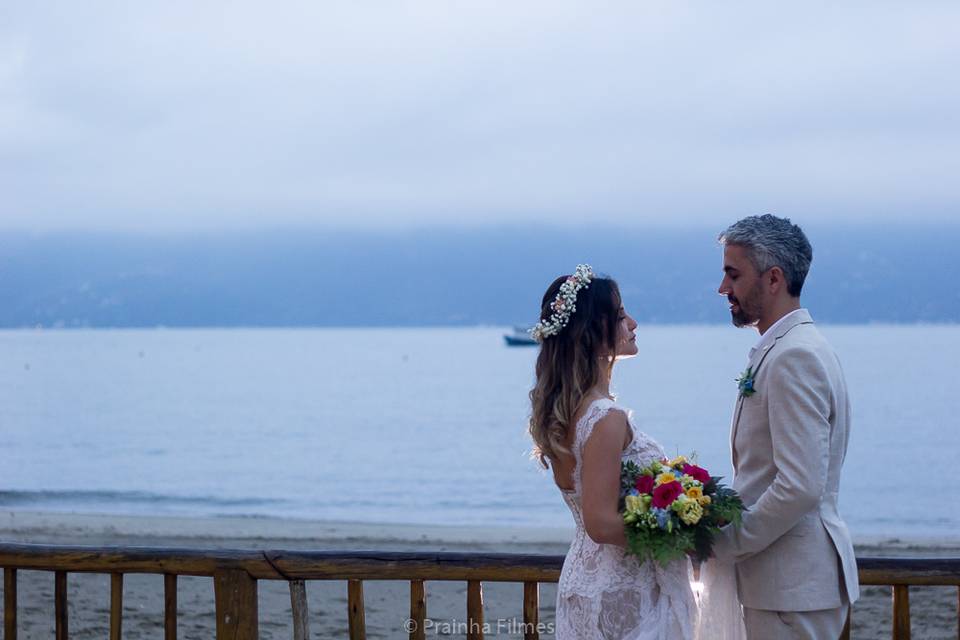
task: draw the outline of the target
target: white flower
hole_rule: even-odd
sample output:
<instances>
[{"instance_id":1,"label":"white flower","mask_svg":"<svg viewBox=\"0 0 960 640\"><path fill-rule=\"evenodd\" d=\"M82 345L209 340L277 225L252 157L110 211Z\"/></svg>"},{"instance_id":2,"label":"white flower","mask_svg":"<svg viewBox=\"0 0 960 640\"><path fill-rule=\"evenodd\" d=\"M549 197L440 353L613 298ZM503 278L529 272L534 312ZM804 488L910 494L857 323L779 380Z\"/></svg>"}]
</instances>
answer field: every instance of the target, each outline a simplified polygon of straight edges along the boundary
<instances>
[{"instance_id":1,"label":"white flower","mask_svg":"<svg viewBox=\"0 0 960 640\"><path fill-rule=\"evenodd\" d=\"M592 269L589 265L579 264L575 271L565 282L561 284L560 289L551 306L554 311L547 320L542 320L530 330L532 337L541 343L546 338L558 333L568 324L570 317L576 310L576 297L581 289L589 288L589 284L594 276Z\"/></svg>"}]
</instances>

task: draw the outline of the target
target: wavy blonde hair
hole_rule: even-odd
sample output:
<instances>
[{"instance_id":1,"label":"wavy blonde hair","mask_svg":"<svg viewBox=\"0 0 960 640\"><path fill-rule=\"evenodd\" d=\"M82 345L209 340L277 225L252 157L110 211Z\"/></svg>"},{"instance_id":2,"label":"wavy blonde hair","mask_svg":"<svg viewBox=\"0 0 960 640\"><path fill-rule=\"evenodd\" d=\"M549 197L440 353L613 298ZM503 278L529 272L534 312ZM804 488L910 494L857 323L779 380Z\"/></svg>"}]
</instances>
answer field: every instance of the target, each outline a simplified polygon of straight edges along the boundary
<instances>
[{"instance_id":1,"label":"wavy blonde hair","mask_svg":"<svg viewBox=\"0 0 960 640\"><path fill-rule=\"evenodd\" d=\"M580 290L576 299L576 311L572 314L568 323L558 334L546 338L541 345L535 368L536 382L529 394L532 407L528 430L533 442L532 456L545 468L549 468L548 461L557 460L559 452L570 453L565 444L574 425L573 421L579 410L586 394L606 376L610 375L615 360L610 355L615 354L621 297L617 283L608 277L595 277L587 288ZM556 279L545 292L541 304L540 319L547 320L552 312L551 306L563 283L569 276L565 275Z\"/></svg>"}]
</instances>

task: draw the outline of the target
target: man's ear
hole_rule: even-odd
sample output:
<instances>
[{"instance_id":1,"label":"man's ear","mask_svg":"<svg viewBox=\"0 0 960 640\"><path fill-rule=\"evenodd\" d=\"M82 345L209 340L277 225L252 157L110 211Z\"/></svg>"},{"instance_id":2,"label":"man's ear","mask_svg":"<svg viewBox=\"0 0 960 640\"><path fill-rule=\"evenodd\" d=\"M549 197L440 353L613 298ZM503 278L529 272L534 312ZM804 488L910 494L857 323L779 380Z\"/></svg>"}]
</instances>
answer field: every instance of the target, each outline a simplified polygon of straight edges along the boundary
<instances>
[{"instance_id":1,"label":"man's ear","mask_svg":"<svg viewBox=\"0 0 960 640\"><path fill-rule=\"evenodd\" d=\"M770 291L774 295L778 294L781 289L786 289L786 281L785 276L782 270L779 266L773 266L767 273L765 277Z\"/></svg>"}]
</instances>

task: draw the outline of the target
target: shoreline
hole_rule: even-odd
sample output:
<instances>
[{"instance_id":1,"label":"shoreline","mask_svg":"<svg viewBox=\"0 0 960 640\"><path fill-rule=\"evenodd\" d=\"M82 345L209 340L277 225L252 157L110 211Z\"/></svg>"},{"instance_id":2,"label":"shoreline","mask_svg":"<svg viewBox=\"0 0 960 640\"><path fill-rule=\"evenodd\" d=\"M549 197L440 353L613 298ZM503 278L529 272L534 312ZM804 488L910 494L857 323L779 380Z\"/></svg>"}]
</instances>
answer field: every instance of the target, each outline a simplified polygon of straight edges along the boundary
<instances>
[{"instance_id":1,"label":"shoreline","mask_svg":"<svg viewBox=\"0 0 960 640\"><path fill-rule=\"evenodd\" d=\"M0 540L25 542L34 537L45 539L159 539L179 542L266 541L305 543L313 541L328 546L336 542L374 544L379 542L393 546L405 543L451 545L507 545L556 547L570 545L574 528L544 527L449 525L306 520L265 517L202 517L162 515L154 516L6 510L0 512ZM872 535L854 538L854 545L859 549L884 549L892 551L922 550L953 551L960 556L960 536L921 536Z\"/></svg>"},{"instance_id":2,"label":"shoreline","mask_svg":"<svg viewBox=\"0 0 960 640\"><path fill-rule=\"evenodd\" d=\"M491 545L516 544L524 546L539 545L550 546L570 544L574 528L481 527L470 525L434 525L303 520L265 517L212 517L124 515L23 511L0 511L0 539L17 538L21 541L32 536L51 538L101 539L106 538L159 539L181 541L222 541L226 539L252 542L268 540L301 543L313 541L327 545L338 542L351 543L360 542L370 544L380 542L387 544Z\"/></svg>"}]
</instances>

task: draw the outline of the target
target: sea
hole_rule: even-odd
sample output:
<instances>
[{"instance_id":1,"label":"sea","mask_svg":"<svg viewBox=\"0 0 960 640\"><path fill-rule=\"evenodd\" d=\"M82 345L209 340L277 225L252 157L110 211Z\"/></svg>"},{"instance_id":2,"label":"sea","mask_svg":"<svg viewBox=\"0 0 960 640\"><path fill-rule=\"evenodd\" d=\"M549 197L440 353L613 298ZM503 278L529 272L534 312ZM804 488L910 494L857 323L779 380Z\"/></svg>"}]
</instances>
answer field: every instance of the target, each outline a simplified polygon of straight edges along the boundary
<instances>
[{"instance_id":1,"label":"sea","mask_svg":"<svg viewBox=\"0 0 960 640\"><path fill-rule=\"evenodd\" d=\"M550 477L531 458L526 426L536 347L506 347L503 327L413 328L34 330L0 331L0 510L13 511L212 517L231 516L390 524L445 525L534 529L571 527L571 517ZM826 326L819 326L841 357L852 398L853 424L841 487L841 511L855 538L948 539L960 537L960 506L952 473L960 468L960 325ZM735 381L758 334L728 326L639 326L639 356L617 363L613 387L621 404L632 409L637 426L660 442L669 454L692 454L715 475L730 477L729 425L737 393Z\"/></svg>"}]
</instances>

